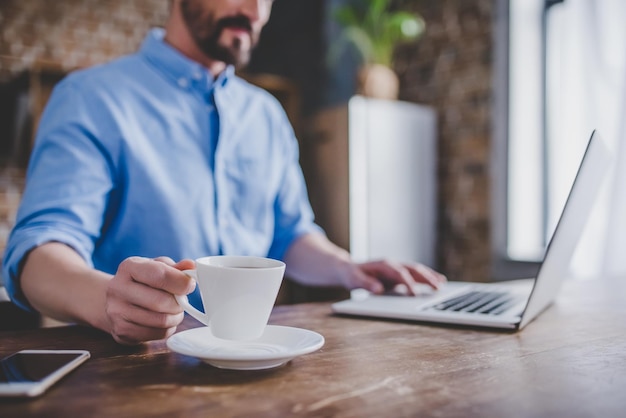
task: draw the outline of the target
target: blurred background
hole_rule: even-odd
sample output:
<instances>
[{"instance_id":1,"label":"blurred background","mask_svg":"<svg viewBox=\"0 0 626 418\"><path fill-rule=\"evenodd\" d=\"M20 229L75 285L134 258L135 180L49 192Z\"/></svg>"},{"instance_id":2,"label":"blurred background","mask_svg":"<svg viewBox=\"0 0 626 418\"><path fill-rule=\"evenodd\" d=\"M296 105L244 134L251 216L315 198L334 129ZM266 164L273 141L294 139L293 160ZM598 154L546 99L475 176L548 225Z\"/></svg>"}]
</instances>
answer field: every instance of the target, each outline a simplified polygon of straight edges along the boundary
<instances>
[{"instance_id":1,"label":"blurred background","mask_svg":"<svg viewBox=\"0 0 626 418\"><path fill-rule=\"evenodd\" d=\"M564 148L570 150L565 169L550 160L549 150L560 131L548 122L564 86L558 80L565 47L562 39L568 7L595 2L531 0L393 0L385 3L385 12L401 12L416 17L420 27L403 25L415 33L393 45L389 65L397 77L398 88L393 98L364 91L359 75L365 63L357 48L337 48L345 44L346 22L338 17L337 8L354 6L356 11L370 10L378 0L275 0L272 16L249 65L240 75L273 93L285 107L300 141L301 161L318 222L335 242L364 256L395 256L383 252L395 242L403 248L416 249L405 257L428 263L455 280L482 281L520 277L535 273L572 178L595 120L582 125ZM136 50L150 27L163 26L169 10L167 0L0 0L0 245L2 249L11 228L20 198L34 129L52 87L71 70L96 65ZM386 235L376 220L391 217L396 225L412 225ZM389 181L373 184L369 179L387 176ZM519 143L532 146L529 152L514 148ZM619 2L608 0L604 3L619 7ZM564 178L555 183L555 173ZM603 22L599 13L596 24Z\"/></svg>"}]
</instances>

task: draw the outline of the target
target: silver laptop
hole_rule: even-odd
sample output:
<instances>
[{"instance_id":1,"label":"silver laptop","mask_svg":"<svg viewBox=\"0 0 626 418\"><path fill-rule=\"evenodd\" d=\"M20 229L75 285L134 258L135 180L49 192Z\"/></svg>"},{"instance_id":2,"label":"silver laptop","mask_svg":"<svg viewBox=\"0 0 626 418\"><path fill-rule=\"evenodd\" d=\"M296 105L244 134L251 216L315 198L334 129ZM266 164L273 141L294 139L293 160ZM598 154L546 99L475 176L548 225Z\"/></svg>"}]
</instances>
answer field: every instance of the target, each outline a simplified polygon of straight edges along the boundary
<instances>
[{"instance_id":1,"label":"silver laptop","mask_svg":"<svg viewBox=\"0 0 626 418\"><path fill-rule=\"evenodd\" d=\"M512 330L521 329L548 307L556 296L563 280L568 275L570 262L603 181L612 161L612 155L602 138L594 131L588 144L570 192L536 278L490 283L449 282L440 290L416 296L373 295L365 291L353 291L350 299L332 304L334 313L371 317L390 318L438 323L467 325Z\"/></svg>"}]
</instances>

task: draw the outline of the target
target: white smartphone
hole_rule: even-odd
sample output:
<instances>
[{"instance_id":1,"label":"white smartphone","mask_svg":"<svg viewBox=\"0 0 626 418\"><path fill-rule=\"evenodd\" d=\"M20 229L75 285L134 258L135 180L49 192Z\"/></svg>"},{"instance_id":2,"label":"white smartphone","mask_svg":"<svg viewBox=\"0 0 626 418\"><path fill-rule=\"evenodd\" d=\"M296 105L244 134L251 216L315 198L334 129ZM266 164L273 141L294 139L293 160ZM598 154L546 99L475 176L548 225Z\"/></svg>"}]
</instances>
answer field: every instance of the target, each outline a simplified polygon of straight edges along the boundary
<instances>
[{"instance_id":1,"label":"white smartphone","mask_svg":"<svg viewBox=\"0 0 626 418\"><path fill-rule=\"evenodd\" d=\"M33 397L44 393L47 389L64 376L84 362L90 357L90 352L83 350L22 350L0 360L0 396L23 397Z\"/></svg>"}]
</instances>

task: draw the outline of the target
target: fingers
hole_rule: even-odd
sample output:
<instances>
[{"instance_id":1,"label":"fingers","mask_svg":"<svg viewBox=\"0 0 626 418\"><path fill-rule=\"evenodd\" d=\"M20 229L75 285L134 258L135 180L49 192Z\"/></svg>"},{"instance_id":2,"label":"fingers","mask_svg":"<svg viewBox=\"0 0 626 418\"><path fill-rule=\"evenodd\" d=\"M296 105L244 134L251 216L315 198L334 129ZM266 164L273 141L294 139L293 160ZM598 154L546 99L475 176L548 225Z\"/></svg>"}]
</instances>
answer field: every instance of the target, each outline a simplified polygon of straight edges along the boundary
<instances>
[{"instance_id":1,"label":"fingers","mask_svg":"<svg viewBox=\"0 0 626 418\"><path fill-rule=\"evenodd\" d=\"M110 323L110 331L116 341L126 344L134 344L144 341L166 338L175 332L177 326L184 318L183 310L173 296L191 293L195 287L195 280L185 274L181 270L195 267L192 260L185 260L175 263L170 257L159 257L155 259L136 257L131 257L121 263L116 274L109 282L107 290L106 313Z\"/></svg>"},{"instance_id":2,"label":"fingers","mask_svg":"<svg viewBox=\"0 0 626 418\"><path fill-rule=\"evenodd\" d=\"M112 319L112 326L111 333L115 340L124 344L137 344L142 342L167 338L173 334L176 330L177 325L183 320L184 316L183 312L174 315L160 313L143 309L137 306L127 305L118 311L113 308L109 310L109 314Z\"/></svg>"},{"instance_id":3,"label":"fingers","mask_svg":"<svg viewBox=\"0 0 626 418\"><path fill-rule=\"evenodd\" d=\"M443 274L439 273L432 269L422 264L415 263L413 264L409 264L404 266L409 272L414 280L419 283L423 283L428 285L432 287L433 289L437 289L448 280Z\"/></svg>"},{"instance_id":4,"label":"fingers","mask_svg":"<svg viewBox=\"0 0 626 418\"><path fill-rule=\"evenodd\" d=\"M192 260L188 259L184 259L174 265L173 267L181 271L186 270L194 269L195 267L195 262Z\"/></svg>"},{"instance_id":5,"label":"fingers","mask_svg":"<svg viewBox=\"0 0 626 418\"><path fill-rule=\"evenodd\" d=\"M162 256L154 258L154 261L158 261L164 263L168 265L173 266L176 264L174 260L170 257L165 256Z\"/></svg>"},{"instance_id":6,"label":"fingers","mask_svg":"<svg viewBox=\"0 0 626 418\"><path fill-rule=\"evenodd\" d=\"M137 345L147 341L159 340L168 338L176 332L176 327L165 329L152 329L145 327L138 327L131 323L119 323L115 330L111 332L111 334L115 341L121 344L128 345ZM126 327L118 325L128 325Z\"/></svg>"},{"instance_id":7,"label":"fingers","mask_svg":"<svg viewBox=\"0 0 626 418\"><path fill-rule=\"evenodd\" d=\"M371 262L360 264L361 269L369 276L377 280L380 284L380 290L374 293L381 293L385 290L393 288L398 284L404 284L410 290L415 283L415 282L412 276L405 267L399 264L394 264L388 261L375 261ZM408 293L412 294L411 289Z\"/></svg>"},{"instance_id":8,"label":"fingers","mask_svg":"<svg viewBox=\"0 0 626 418\"><path fill-rule=\"evenodd\" d=\"M156 289L160 289L171 294L183 295L192 292L195 288L195 283L194 279L181 272L176 266L176 264L170 265L173 261L165 257L159 257L158 261L146 258L138 257L132 257L125 260L120 264L117 274ZM185 262L184 260L178 264Z\"/></svg>"},{"instance_id":9,"label":"fingers","mask_svg":"<svg viewBox=\"0 0 626 418\"><path fill-rule=\"evenodd\" d=\"M437 272L422 264L416 263L396 263L386 260L370 262L364 263L358 265L361 270L369 279L363 283L367 289L376 293L381 293L385 287L394 287L397 285L404 285L411 296L415 294L413 289L416 283L423 283L437 290L446 280L445 276ZM381 286L374 286L370 283L372 279L379 282Z\"/></svg>"},{"instance_id":10,"label":"fingers","mask_svg":"<svg viewBox=\"0 0 626 418\"><path fill-rule=\"evenodd\" d=\"M109 291L110 296L118 299L126 304L139 307L150 312L165 314L176 314L182 312L182 308L175 301L172 294L163 290L150 287L142 283L131 280L111 284Z\"/></svg>"},{"instance_id":11,"label":"fingers","mask_svg":"<svg viewBox=\"0 0 626 418\"><path fill-rule=\"evenodd\" d=\"M357 269L351 273L351 277L346 281L347 288L362 288L367 290L373 293L378 294L383 293L385 289L382 282L376 277L369 274L364 270Z\"/></svg>"},{"instance_id":12,"label":"fingers","mask_svg":"<svg viewBox=\"0 0 626 418\"><path fill-rule=\"evenodd\" d=\"M162 262L179 270L187 270L195 268L195 262L190 259L184 259L177 263L169 257L162 256L154 259L156 261Z\"/></svg>"}]
</instances>

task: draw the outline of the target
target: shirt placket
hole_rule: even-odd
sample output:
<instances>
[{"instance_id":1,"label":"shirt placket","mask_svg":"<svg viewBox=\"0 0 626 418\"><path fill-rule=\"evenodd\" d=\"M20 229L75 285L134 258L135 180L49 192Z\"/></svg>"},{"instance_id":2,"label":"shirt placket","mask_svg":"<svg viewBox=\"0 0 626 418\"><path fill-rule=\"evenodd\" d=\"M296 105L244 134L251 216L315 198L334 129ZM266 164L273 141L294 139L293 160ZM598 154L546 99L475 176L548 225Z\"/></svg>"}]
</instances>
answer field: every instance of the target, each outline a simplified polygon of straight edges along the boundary
<instances>
[{"instance_id":1,"label":"shirt placket","mask_svg":"<svg viewBox=\"0 0 626 418\"><path fill-rule=\"evenodd\" d=\"M211 133L214 133L213 154L213 166L214 180L216 224L218 228L218 242L220 254L226 254L228 250L228 245L223 238L227 237L229 225L228 200L228 188L226 184L225 172L224 153L226 152L229 127L226 116L219 110L225 108L225 99L223 90L218 87L213 89L212 99L214 119L216 123L216 129Z\"/></svg>"}]
</instances>

